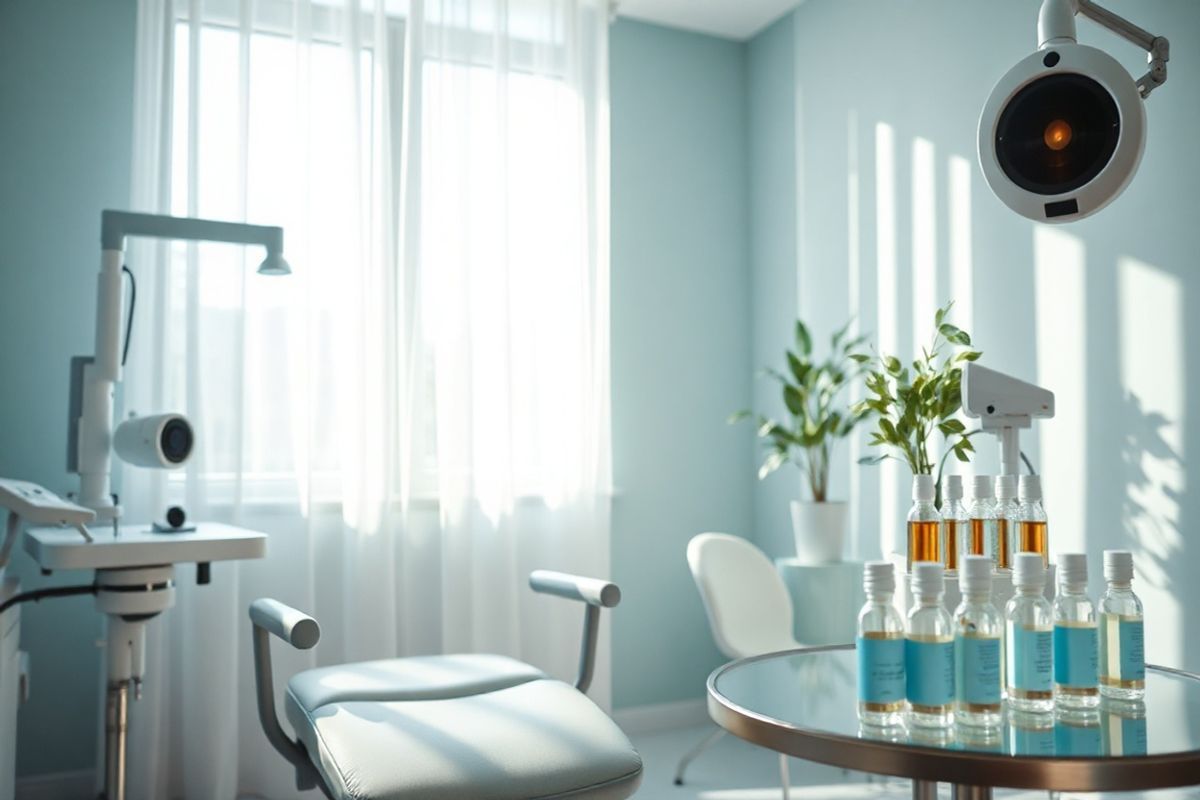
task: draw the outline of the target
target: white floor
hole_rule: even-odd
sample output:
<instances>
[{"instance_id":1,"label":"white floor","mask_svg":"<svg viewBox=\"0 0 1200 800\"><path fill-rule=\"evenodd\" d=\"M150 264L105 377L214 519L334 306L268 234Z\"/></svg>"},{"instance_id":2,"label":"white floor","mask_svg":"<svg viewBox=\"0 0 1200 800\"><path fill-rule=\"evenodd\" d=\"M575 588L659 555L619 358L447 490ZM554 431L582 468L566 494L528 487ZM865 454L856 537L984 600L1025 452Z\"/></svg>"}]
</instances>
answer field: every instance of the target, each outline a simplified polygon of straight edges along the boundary
<instances>
[{"instance_id":1,"label":"white floor","mask_svg":"<svg viewBox=\"0 0 1200 800\"><path fill-rule=\"evenodd\" d=\"M673 786L674 771L679 758L713 729L708 725L644 734L631 733L630 737L643 758L645 769L642 785L636 796L639 800L777 800L781 797L777 755L729 736L723 738L690 765L684 787ZM792 759L789 763L793 800L911 800L911 786L905 781L875 777L872 782L863 774ZM1200 800L1200 788L1185 791L1173 790L1132 794L1118 793L1099 795L1071 794L1058 795L1058 800L1100 799L1109 800ZM1039 792L997 791L995 797L1007 800L1046 800L1048 794ZM942 787L942 796L949 798L949 787Z\"/></svg>"}]
</instances>

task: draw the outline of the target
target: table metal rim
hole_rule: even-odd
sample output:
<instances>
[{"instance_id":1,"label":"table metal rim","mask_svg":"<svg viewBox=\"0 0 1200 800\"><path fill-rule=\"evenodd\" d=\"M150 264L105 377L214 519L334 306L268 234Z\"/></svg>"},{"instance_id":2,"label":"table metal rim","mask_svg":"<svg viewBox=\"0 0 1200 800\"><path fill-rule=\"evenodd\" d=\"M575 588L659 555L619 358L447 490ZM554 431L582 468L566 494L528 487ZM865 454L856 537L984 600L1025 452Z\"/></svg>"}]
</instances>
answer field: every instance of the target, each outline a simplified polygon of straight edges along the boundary
<instances>
[{"instance_id":1,"label":"table metal rim","mask_svg":"<svg viewBox=\"0 0 1200 800\"><path fill-rule=\"evenodd\" d=\"M709 715L718 725L743 739L789 755L851 769L908 778L965 784L1060 791L1132 791L1200 784L1200 751L1140 756L1126 756L1119 759L1087 757L1027 757L991 754L979 751L953 751L917 744L861 739L795 725L741 707L716 690L716 681L726 672L753 662L799 654L853 650L854 644L805 647L735 660L715 669L707 681ZM1180 669L1146 665L1151 669L1200 681L1200 676Z\"/></svg>"}]
</instances>

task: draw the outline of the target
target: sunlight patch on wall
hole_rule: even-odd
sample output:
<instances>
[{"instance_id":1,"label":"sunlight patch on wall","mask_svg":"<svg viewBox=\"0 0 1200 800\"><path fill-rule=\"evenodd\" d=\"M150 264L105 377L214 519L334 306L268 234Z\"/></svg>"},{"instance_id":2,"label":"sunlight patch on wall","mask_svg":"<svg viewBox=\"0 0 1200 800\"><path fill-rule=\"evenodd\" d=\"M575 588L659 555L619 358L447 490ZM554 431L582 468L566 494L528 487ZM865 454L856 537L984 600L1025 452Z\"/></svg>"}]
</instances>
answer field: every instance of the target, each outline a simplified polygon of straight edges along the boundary
<instances>
[{"instance_id":1,"label":"sunlight patch on wall","mask_svg":"<svg viewBox=\"0 0 1200 800\"><path fill-rule=\"evenodd\" d=\"M1125 496L1121 514L1142 583L1137 588L1148 608L1153 608L1159 635L1147 638L1147 659L1159 663L1176 665L1182 661L1183 617L1169 573L1172 561L1186 555L1182 533L1180 500L1185 489L1184 449L1185 401L1185 365L1182 349L1184 340L1182 284L1177 277L1131 257L1118 260L1121 383L1124 391L1121 425ZM1161 636L1162 630L1173 630L1175 635Z\"/></svg>"},{"instance_id":2,"label":"sunlight patch on wall","mask_svg":"<svg viewBox=\"0 0 1200 800\"><path fill-rule=\"evenodd\" d=\"M877 345L880 353L896 353L898 341L897 308L897 287L895 139L893 127L885 123L877 123L875 127L875 189L876 205ZM897 488L898 474L897 464L889 459L880 463L880 543L884 555L900 551L902 545L895 520L902 518Z\"/></svg>"},{"instance_id":3,"label":"sunlight patch on wall","mask_svg":"<svg viewBox=\"0 0 1200 800\"><path fill-rule=\"evenodd\" d=\"M1037 375L1037 383L1055 392L1057 417L1041 426L1041 470L1045 496L1053 499L1051 535L1055 551L1086 550L1087 500L1087 341L1085 275L1085 247L1079 238L1060 229L1040 225L1033 228Z\"/></svg>"},{"instance_id":4,"label":"sunlight patch on wall","mask_svg":"<svg viewBox=\"0 0 1200 800\"><path fill-rule=\"evenodd\" d=\"M974 330L973 317L973 270L971 216L971 187L972 163L960 156L954 155L948 158L948 214L950 299L955 303L951 318L958 326L970 332Z\"/></svg>"},{"instance_id":5,"label":"sunlight patch on wall","mask_svg":"<svg viewBox=\"0 0 1200 800\"><path fill-rule=\"evenodd\" d=\"M931 322L940 301L937 282L937 217L935 175L935 148L933 143L917 136L913 141L912 154L912 295L913 357L917 358L928 345L932 335Z\"/></svg>"}]
</instances>

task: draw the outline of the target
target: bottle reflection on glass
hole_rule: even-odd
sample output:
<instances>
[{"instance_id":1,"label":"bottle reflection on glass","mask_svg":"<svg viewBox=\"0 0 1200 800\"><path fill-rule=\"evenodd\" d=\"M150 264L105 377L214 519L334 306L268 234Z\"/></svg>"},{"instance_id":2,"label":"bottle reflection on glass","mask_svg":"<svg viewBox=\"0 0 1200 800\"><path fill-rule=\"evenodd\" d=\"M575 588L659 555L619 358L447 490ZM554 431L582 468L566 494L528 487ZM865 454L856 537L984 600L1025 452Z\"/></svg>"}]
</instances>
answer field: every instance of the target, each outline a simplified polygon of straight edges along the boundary
<instances>
[{"instance_id":1,"label":"bottle reflection on glass","mask_svg":"<svg viewBox=\"0 0 1200 800\"><path fill-rule=\"evenodd\" d=\"M1026 756L1054 756L1055 748L1054 729L1056 724L1052 713L1037 713L1014 710L1010 710L1008 715L1007 742L1006 752L1011 755Z\"/></svg>"},{"instance_id":2,"label":"bottle reflection on glass","mask_svg":"<svg viewBox=\"0 0 1200 800\"><path fill-rule=\"evenodd\" d=\"M1099 711L1095 709L1060 709L1055 712L1055 755L1070 757L1093 757L1103 755L1104 751Z\"/></svg>"},{"instance_id":3,"label":"bottle reflection on glass","mask_svg":"<svg viewBox=\"0 0 1200 800\"><path fill-rule=\"evenodd\" d=\"M1147 754L1146 706L1142 700L1127 701L1113 700L1106 698L1101 707L1101 725L1104 754L1111 756L1139 756Z\"/></svg>"}]
</instances>

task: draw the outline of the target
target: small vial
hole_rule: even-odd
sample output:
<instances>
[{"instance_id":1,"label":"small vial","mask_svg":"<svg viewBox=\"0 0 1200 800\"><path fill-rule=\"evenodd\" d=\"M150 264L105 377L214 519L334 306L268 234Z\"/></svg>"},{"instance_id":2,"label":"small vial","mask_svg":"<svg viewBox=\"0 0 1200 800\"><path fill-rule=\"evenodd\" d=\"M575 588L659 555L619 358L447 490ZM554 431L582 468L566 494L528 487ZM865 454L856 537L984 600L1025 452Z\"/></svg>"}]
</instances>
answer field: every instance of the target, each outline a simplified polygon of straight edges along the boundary
<instances>
[{"instance_id":1,"label":"small vial","mask_svg":"<svg viewBox=\"0 0 1200 800\"><path fill-rule=\"evenodd\" d=\"M905 696L905 633L903 620L893 603L895 581L893 565L887 561L871 561L864 564L863 579L867 600L859 614L856 644L858 667L858 717L865 725L885 727L902 725Z\"/></svg>"},{"instance_id":2,"label":"small vial","mask_svg":"<svg viewBox=\"0 0 1200 800\"><path fill-rule=\"evenodd\" d=\"M1053 606L1054 630L1053 636L1054 690L1056 705L1062 708L1088 709L1097 707L1099 701L1098 678L1098 637L1095 606L1087 595L1087 566L1086 555L1082 553L1061 553L1058 557L1058 589Z\"/></svg>"},{"instance_id":3,"label":"small vial","mask_svg":"<svg viewBox=\"0 0 1200 800\"><path fill-rule=\"evenodd\" d=\"M1003 628L1001 615L991 601L992 561L985 556L968 555L964 559L959 578L963 600L954 613L956 677L956 719L961 726L993 727L1000 725L1002 692L1001 681L1001 640Z\"/></svg>"},{"instance_id":4,"label":"small vial","mask_svg":"<svg viewBox=\"0 0 1200 800\"><path fill-rule=\"evenodd\" d=\"M1042 555L1044 566L1048 566L1048 536L1047 517L1042 504L1042 493L1039 476L1034 475L1020 475L1018 482L1018 527L1015 548L1017 552L1035 552Z\"/></svg>"},{"instance_id":5,"label":"small vial","mask_svg":"<svg viewBox=\"0 0 1200 800\"><path fill-rule=\"evenodd\" d=\"M941 511L945 536L944 547L945 556L943 560L947 569L962 570L962 557L970 553L969 513L963 501L963 488L962 477L958 475L951 475L946 477L943 489L943 503Z\"/></svg>"},{"instance_id":6,"label":"small vial","mask_svg":"<svg viewBox=\"0 0 1200 800\"><path fill-rule=\"evenodd\" d=\"M972 485L972 503L969 511L970 523L970 532L969 547L963 554L986 555L996 562L995 543L996 515L993 497L993 479L986 475L975 475Z\"/></svg>"},{"instance_id":7,"label":"small vial","mask_svg":"<svg viewBox=\"0 0 1200 800\"><path fill-rule=\"evenodd\" d=\"M1016 475L1000 475L995 480L995 506L996 526L995 547L997 568L1008 569L1012 567L1012 558L1015 552L1015 538L1020 509L1016 501L1017 489Z\"/></svg>"},{"instance_id":8,"label":"small vial","mask_svg":"<svg viewBox=\"0 0 1200 800\"><path fill-rule=\"evenodd\" d=\"M1104 572L1108 587L1100 603L1099 670L1100 693L1105 697L1123 701L1142 700L1145 692L1145 682L1143 609L1140 599L1132 592L1133 565L1131 552L1124 550L1105 550L1104 555Z\"/></svg>"},{"instance_id":9,"label":"small vial","mask_svg":"<svg viewBox=\"0 0 1200 800\"><path fill-rule=\"evenodd\" d=\"M1033 553L1017 553L1014 559L1013 585L1016 593L1005 607L1006 637L1006 694L1010 708L1030 712L1048 712L1054 708L1052 685L1052 608L1044 596L1045 571L1039 554Z\"/></svg>"},{"instance_id":10,"label":"small vial","mask_svg":"<svg viewBox=\"0 0 1200 800\"><path fill-rule=\"evenodd\" d=\"M913 476L912 491L913 505L908 515L908 550L907 569L911 573L916 562L942 562L941 540L942 536L942 518L934 504L935 498L935 485L932 475L917 474Z\"/></svg>"},{"instance_id":11,"label":"small vial","mask_svg":"<svg viewBox=\"0 0 1200 800\"><path fill-rule=\"evenodd\" d=\"M953 706L955 693L954 672L954 637L952 620L943 605L944 587L944 570L940 562L916 562L911 570L911 585L915 604L908 614L905 647L906 694L908 702L910 723L919 728L949 728L954 722Z\"/></svg>"}]
</instances>

